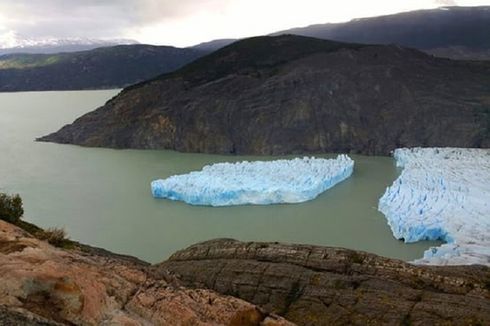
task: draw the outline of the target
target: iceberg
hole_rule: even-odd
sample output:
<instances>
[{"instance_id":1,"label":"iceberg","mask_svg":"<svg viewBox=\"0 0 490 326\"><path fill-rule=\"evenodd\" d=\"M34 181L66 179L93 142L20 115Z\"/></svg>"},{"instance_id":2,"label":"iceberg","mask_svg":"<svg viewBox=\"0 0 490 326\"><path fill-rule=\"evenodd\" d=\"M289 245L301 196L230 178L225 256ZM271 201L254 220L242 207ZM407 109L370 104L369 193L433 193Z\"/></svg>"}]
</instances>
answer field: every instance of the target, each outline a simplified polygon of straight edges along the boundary
<instances>
[{"instance_id":1,"label":"iceberg","mask_svg":"<svg viewBox=\"0 0 490 326\"><path fill-rule=\"evenodd\" d=\"M404 148L393 151L397 166L403 168L401 174L379 200L378 209L385 215L394 236L408 243L423 240L442 240L446 244L431 248L425 252L423 258L413 261L418 264L445 265L480 264L490 266L490 149L434 148Z\"/></svg>"},{"instance_id":2,"label":"iceberg","mask_svg":"<svg viewBox=\"0 0 490 326\"><path fill-rule=\"evenodd\" d=\"M219 163L206 166L200 171L196 171L181 175L175 175L163 180L156 180L151 183L151 190L154 197L183 201L189 204L196 205L223 206L252 204L261 205L284 203L299 203L313 199L323 192L349 177L353 173L354 161L346 155L340 155L333 159L312 158L307 157L288 160L263 161L230 163Z\"/></svg>"}]
</instances>

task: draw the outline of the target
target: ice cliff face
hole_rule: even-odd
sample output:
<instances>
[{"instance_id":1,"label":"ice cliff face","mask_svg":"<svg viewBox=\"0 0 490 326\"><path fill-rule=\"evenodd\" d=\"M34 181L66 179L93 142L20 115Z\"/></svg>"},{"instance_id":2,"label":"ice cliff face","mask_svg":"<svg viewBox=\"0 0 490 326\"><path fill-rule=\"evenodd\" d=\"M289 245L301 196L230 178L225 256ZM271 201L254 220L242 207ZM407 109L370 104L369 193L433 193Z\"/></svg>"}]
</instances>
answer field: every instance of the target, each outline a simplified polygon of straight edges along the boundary
<instances>
[{"instance_id":1,"label":"ice cliff face","mask_svg":"<svg viewBox=\"0 0 490 326\"><path fill-rule=\"evenodd\" d=\"M439 247L434 247L426 251L423 258L415 263L445 265L472 264L481 264L490 266L490 149L427 148L396 149L394 155L397 166L404 168L401 175L386 191L379 202L379 210L385 214L394 236L407 242L415 242L421 240L442 240L447 243Z\"/></svg>"},{"instance_id":2,"label":"ice cliff face","mask_svg":"<svg viewBox=\"0 0 490 326\"><path fill-rule=\"evenodd\" d=\"M175 200L180 200L193 205L228 206L228 205L294 203L304 202L313 199L323 192L352 175L355 162L346 155L339 155L336 159L306 158L299 159L267 161L230 163L220 163L206 166L200 171L192 172L188 174L173 176L163 180L152 181L151 188L154 197Z\"/></svg>"}]
</instances>

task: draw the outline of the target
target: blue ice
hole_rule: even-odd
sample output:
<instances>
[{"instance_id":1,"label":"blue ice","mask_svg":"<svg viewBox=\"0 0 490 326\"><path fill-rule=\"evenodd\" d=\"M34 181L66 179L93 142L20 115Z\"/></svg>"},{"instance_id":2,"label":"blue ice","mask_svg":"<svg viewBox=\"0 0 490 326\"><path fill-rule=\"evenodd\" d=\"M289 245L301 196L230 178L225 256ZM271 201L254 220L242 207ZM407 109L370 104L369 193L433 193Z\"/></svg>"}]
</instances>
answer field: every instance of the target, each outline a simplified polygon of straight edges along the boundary
<instances>
[{"instance_id":1,"label":"blue ice","mask_svg":"<svg viewBox=\"0 0 490 326\"><path fill-rule=\"evenodd\" d=\"M431 248L424 253L424 257L415 261L416 263L442 265L479 264L490 266L490 149L435 148L404 148L393 151L397 166L404 168L400 176L386 191L379 201L378 209L385 215L394 236L407 242L414 242L424 240L441 240L446 243L441 246Z\"/></svg>"},{"instance_id":2,"label":"blue ice","mask_svg":"<svg viewBox=\"0 0 490 326\"><path fill-rule=\"evenodd\" d=\"M223 206L252 204L257 205L265 205L283 203L299 203L314 199L323 192L349 177L353 174L354 162L348 155L339 155L334 159L327 159L310 157L298 158L288 160L262 161L230 163L220 163L204 166L202 170L174 176L161 180L156 180L151 183L151 190L154 197L182 201L194 205Z\"/></svg>"}]
</instances>

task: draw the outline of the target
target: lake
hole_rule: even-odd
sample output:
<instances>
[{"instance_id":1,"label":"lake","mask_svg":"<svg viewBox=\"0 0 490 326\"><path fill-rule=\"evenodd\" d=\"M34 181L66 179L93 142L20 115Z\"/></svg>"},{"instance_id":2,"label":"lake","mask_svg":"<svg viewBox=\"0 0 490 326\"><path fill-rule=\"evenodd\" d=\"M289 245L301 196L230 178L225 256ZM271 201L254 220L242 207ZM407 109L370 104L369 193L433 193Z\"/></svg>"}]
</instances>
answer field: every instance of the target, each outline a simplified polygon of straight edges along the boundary
<instances>
[{"instance_id":1,"label":"lake","mask_svg":"<svg viewBox=\"0 0 490 326\"><path fill-rule=\"evenodd\" d=\"M72 239L120 253L132 255L151 262L162 261L174 252L196 242L223 237L247 241L252 240L303 243L343 247L367 251L390 257L408 260L421 257L424 250L437 243L425 242L406 244L394 239L383 215L377 211L377 202L387 186L393 182L399 173L395 167L392 158L351 155L355 162L355 171L352 177L307 203L265 206L205 207L191 206L184 203L152 198L150 190L150 181L198 169L204 165L216 162L265 159L269 160L274 157L232 156L181 153L172 151L103 149L34 142L35 138L55 131L84 113L89 112L117 94L119 90L89 91L6 93L0 94L0 192L19 193L24 201L25 219L42 227L64 227Z\"/></svg>"}]
</instances>

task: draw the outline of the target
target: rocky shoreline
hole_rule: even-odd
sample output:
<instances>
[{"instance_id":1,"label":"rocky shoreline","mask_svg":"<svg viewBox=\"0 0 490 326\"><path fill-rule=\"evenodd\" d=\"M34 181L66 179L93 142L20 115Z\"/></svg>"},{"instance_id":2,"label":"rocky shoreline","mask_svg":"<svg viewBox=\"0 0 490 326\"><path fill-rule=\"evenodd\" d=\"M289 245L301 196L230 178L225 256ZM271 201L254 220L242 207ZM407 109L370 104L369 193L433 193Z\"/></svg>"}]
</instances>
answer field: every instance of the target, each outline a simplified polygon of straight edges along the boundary
<instances>
[{"instance_id":1,"label":"rocky shoreline","mask_svg":"<svg viewBox=\"0 0 490 326\"><path fill-rule=\"evenodd\" d=\"M432 325L439 324L482 325L490 323L490 268L479 266L436 267L419 266L362 252L338 248L272 243L246 243L228 239L214 240L194 245L176 253L168 261L154 265L99 249L59 249L35 238L26 231L0 220L0 324L5 325L282 325L343 325L347 324L406 325Z\"/></svg>"}]
</instances>

